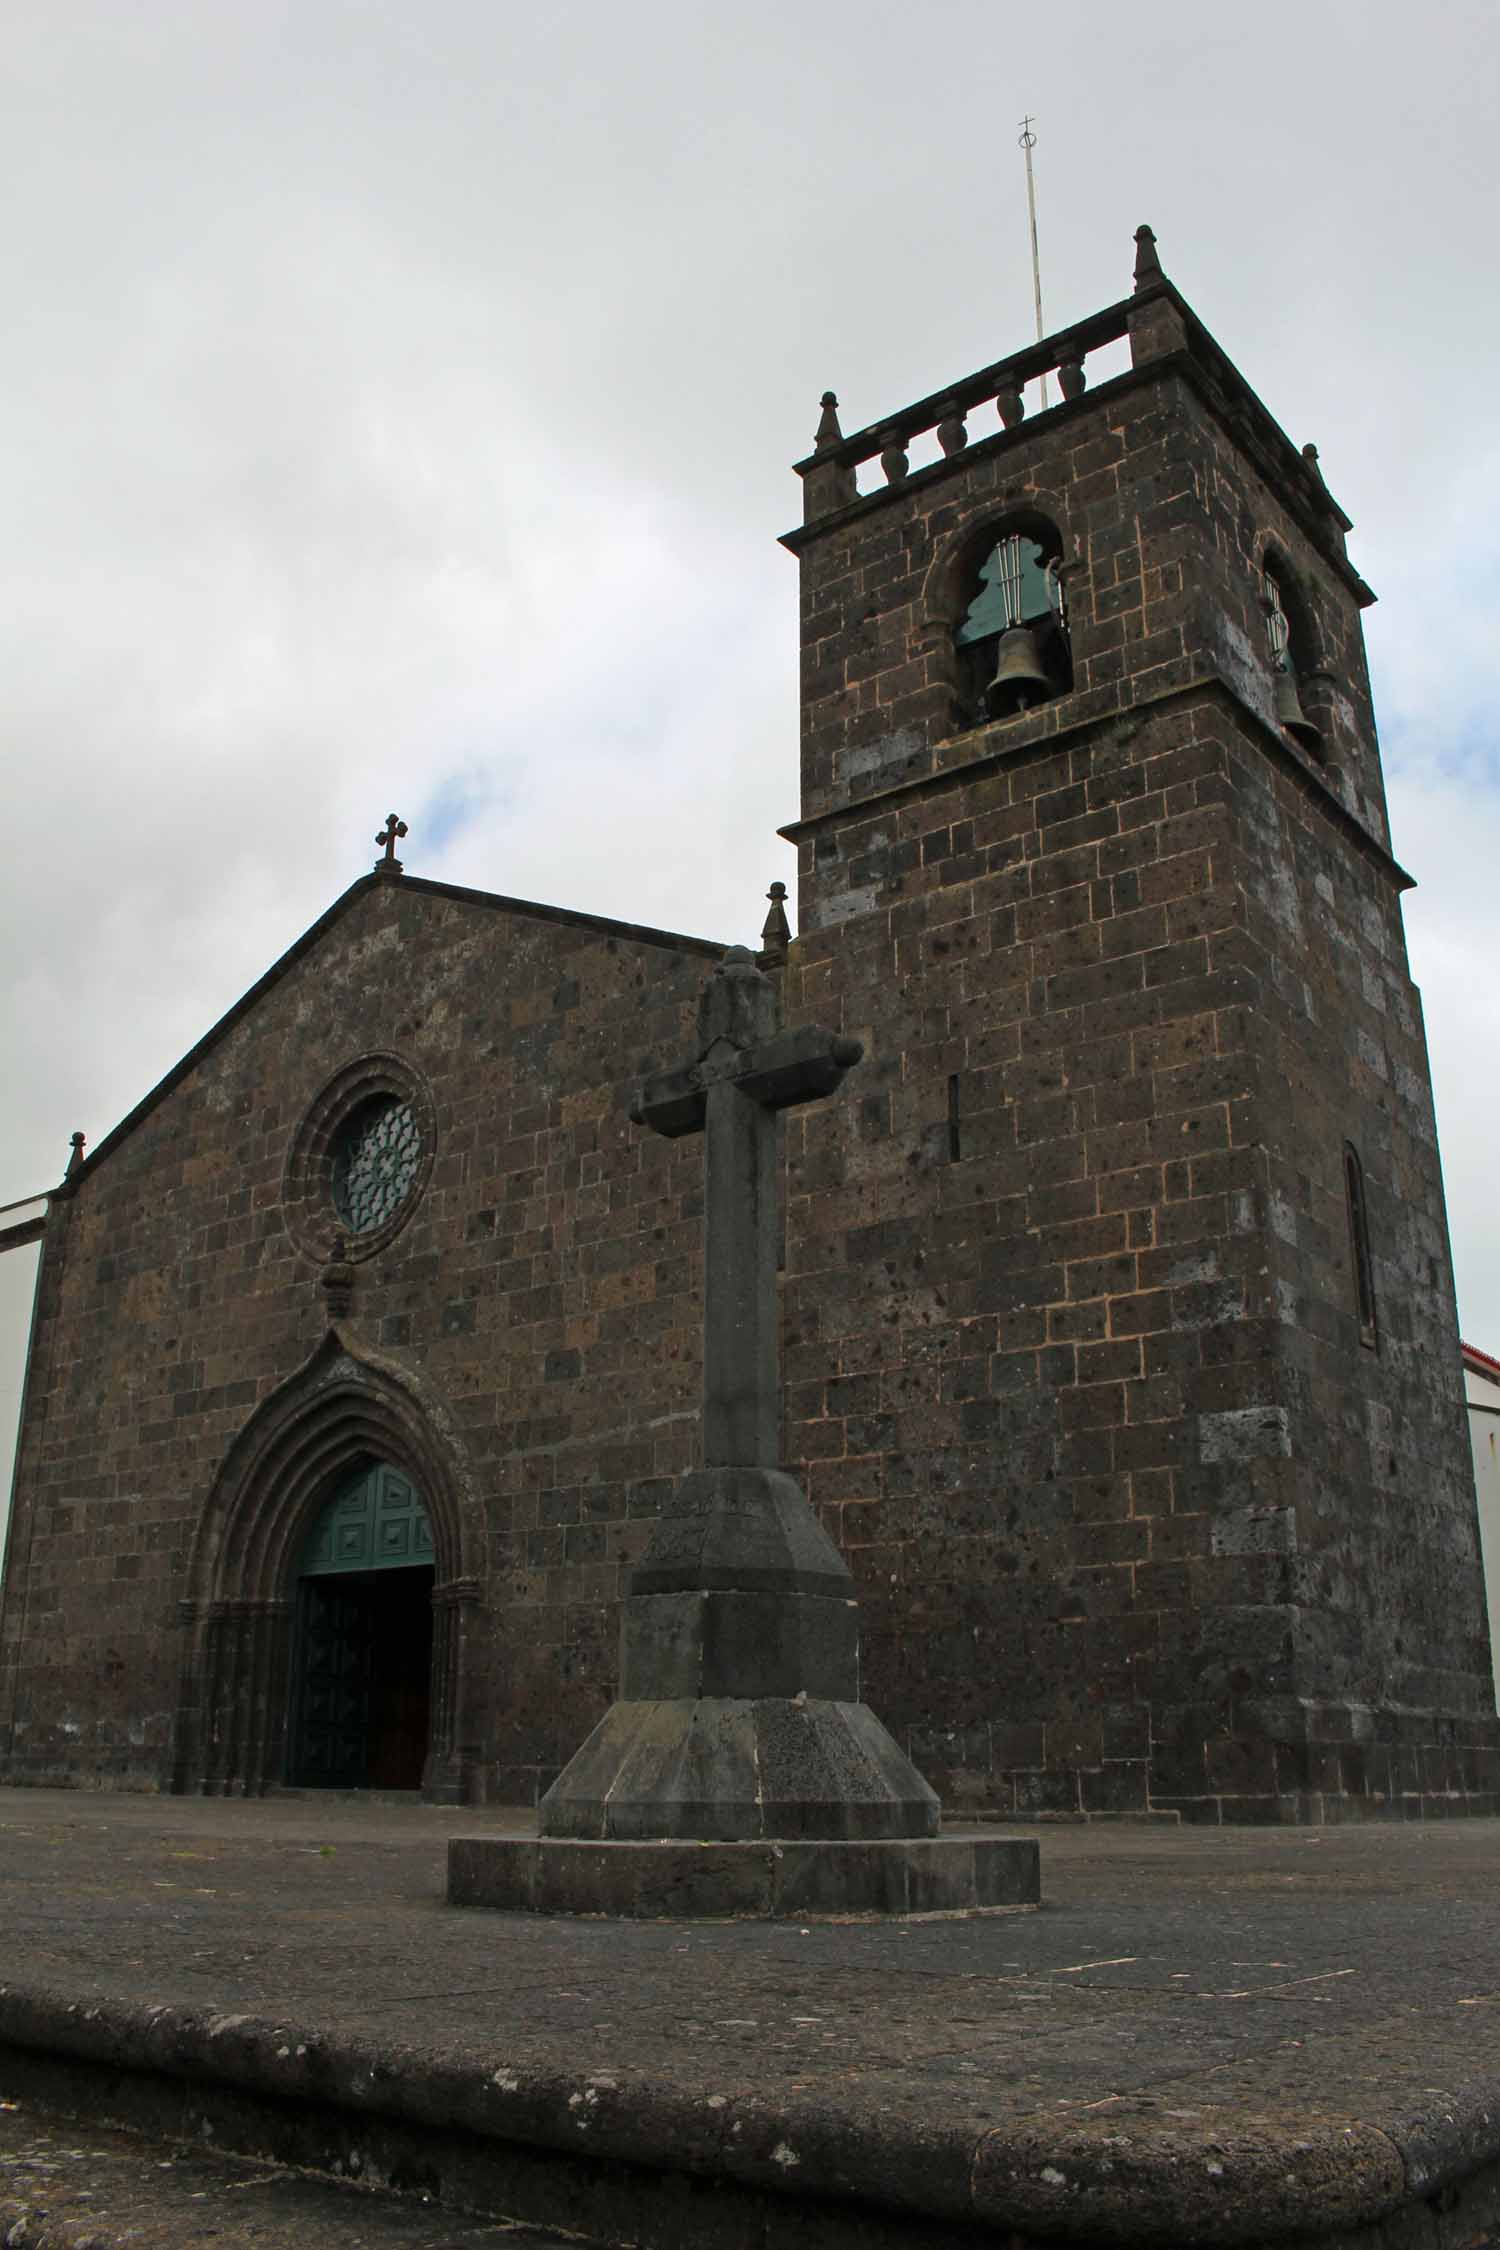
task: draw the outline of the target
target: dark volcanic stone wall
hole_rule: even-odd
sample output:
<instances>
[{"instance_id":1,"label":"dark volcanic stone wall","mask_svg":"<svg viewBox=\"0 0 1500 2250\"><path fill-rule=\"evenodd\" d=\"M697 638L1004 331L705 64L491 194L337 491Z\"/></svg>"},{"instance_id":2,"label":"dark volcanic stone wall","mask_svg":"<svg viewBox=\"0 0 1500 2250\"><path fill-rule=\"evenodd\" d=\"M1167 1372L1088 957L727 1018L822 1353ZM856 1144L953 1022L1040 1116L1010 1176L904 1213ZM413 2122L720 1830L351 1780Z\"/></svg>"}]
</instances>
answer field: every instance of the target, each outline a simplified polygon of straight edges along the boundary
<instances>
[{"instance_id":1,"label":"dark volcanic stone wall","mask_svg":"<svg viewBox=\"0 0 1500 2250\"><path fill-rule=\"evenodd\" d=\"M845 460L813 461L802 555L803 707L800 933L784 975L787 1018L857 1035L867 1054L838 1097L786 1118L785 1455L850 1559L864 1598L864 1694L954 1806L1033 1815L1175 1811L1192 1820L1314 1818L1500 1807L1500 1767L1444 1211L1419 1004L1408 977L1358 612L1365 598L1324 486L1164 285L1131 307L1133 371L848 505ZM431 1788L526 1801L553 1779L615 1692L618 1595L671 1480L696 1458L701 1337L701 1149L629 1125L632 1084L686 1052L713 946L403 879L361 883L53 1202L0 1628L0 1776L147 1786L255 1787L280 1778L294 1560L320 1500L364 1453L392 1459L429 1499L438 1549ZM337 1071L384 1053L420 1086L432 1125L432 1170L403 1225L341 1279L288 1196L311 1107ZM952 636L979 560L1016 509L1055 525L1065 565L1074 689L1021 717L959 731ZM1287 590L1311 752L1280 729L1260 586L1269 559ZM1364 1167L1377 1321L1361 1331L1345 1186L1346 1147Z\"/></svg>"},{"instance_id":2,"label":"dark volcanic stone wall","mask_svg":"<svg viewBox=\"0 0 1500 2250\"><path fill-rule=\"evenodd\" d=\"M632 1078L688 1045L698 991L717 949L467 899L418 882L368 883L226 1034L54 1206L10 1554L0 1667L0 1769L7 1778L165 1785L190 1623L181 1613L196 1532L224 1462L256 1412L315 1355L328 1324L317 1264L289 1233L283 1192L288 1150L306 1108L334 1070L365 1051L395 1052L428 1086L436 1125L434 1168L409 1220L378 1255L357 1264L347 1329L356 1346L416 1385L465 1470L477 1598L464 1615L476 1787L525 1798L568 1757L613 1695L615 1601L667 1480L689 1464L697 1438L700 1150L639 1132L625 1115Z\"/></svg>"},{"instance_id":3,"label":"dark volcanic stone wall","mask_svg":"<svg viewBox=\"0 0 1500 2250\"><path fill-rule=\"evenodd\" d=\"M1457 1441L1465 1423L1451 1263L1420 1002L1408 975L1397 895L1380 865L1348 849L1296 775L1272 770L1247 741L1232 764L1244 876L1243 960L1253 983L1265 1167L1263 1230L1282 1376L1283 1456L1262 1497L1247 1487L1237 1538L1282 1547L1296 1611L1296 1677L1315 1707L1308 1727L1321 1748L1286 1748L1276 1767L1282 1785L1434 1795L1493 1792L1495 1768L1468 1722L1494 1713L1471 1463ZM1376 1314L1374 1344L1361 1340L1342 1156L1349 1143L1364 1171ZM1428 1713L1451 1720L1433 1733Z\"/></svg>"},{"instance_id":4,"label":"dark volcanic stone wall","mask_svg":"<svg viewBox=\"0 0 1500 2250\"><path fill-rule=\"evenodd\" d=\"M1492 1810L1500 1778L1449 1261L1419 1003L1408 979L1352 572L1338 522L1287 448L1287 490L1230 433L1168 326L1130 377L789 538L802 551L805 672L801 936L787 980L791 1012L862 1036L870 1052L847 1102L790 1123L787 1311L788 1447L862 1584L868 1695L951 1802L1031 1813L1173 1810L1192 1820L1314 1818L1418 1808ZM954 732L949 634L962 609L957 568L1016 507L1044 512L1062 534L1075 664L1075 692L1006 723ZM1323 735L1310 757L1276 725L1259 574L1269 553L1293 585L1305 700ZM1375 1350L1361 1343L1344 1187L1346 1141L1364 1162L1381 1327Z\"/></svg>"}]
</instances>

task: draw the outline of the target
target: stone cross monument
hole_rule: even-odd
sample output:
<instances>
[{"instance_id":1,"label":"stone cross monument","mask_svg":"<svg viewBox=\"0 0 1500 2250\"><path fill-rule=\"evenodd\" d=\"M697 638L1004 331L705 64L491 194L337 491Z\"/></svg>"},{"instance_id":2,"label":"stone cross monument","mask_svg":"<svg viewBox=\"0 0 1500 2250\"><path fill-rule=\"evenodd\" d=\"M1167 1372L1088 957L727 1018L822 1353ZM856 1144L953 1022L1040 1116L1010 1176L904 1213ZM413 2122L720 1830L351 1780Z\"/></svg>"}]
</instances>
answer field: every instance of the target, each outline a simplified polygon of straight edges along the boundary
<instances>
[{"instance_id":1,"label":"stone cross monument","mask_svg":"<svg viewBox=\"0 0 1500 2250\"><path fill-rule=\"evenodd\" d=\"M631 1106L632 1120L670 1138L705 1134L704 1335L702 1445L704 1467L776 1468L779 1458L780 1409L776 1276L776 1115L780 1110L830 1095L862 1054L860 1043L816 1030L780 1031L776 990L747 949L735 947L707 983L699 1009L697 1056L686 1064L648 1079Z\"/></svg>"},{"instance_id":2,"label":"stone cross monument","mask_svg":"<svg viewBox=\"0 0 1500 2250\"><path fill-rule=\"evenodd\" d=\"M850 1572L792 1478L778 1467L780 1419L776 1278L777 1112L831 1094L862 1053L858 1043L817 1029L780 1030L776 989L746 948L732 948L706 984L694 1058L647 1080L632 1105L633 1120L671 1138L702 1133L705 1141L703 1467L682 1479L632 1577L623 1606L619 1697L541 1802L538 1839L456 1839L450 1847L449 1901L535 1911L660 1915L759 1915L934 1909L1033 1903L1038 1894L1036 1843L993 1835L940 1838L938 1799L861 1697L857 1606Z\"/></svg>"}]
</instances>

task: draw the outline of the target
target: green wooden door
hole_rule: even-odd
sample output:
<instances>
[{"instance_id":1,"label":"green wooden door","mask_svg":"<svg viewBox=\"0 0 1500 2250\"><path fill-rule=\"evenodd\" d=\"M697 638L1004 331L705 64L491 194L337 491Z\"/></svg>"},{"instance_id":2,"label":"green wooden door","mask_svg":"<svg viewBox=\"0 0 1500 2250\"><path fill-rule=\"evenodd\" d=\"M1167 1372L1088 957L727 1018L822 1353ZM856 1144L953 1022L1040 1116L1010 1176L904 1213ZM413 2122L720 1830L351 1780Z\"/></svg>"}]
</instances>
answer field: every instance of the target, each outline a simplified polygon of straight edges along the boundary
<instances>
[{"instance_id":1,"label":"green wooden door","mask_svg":"<svg viewBox=\"0 0 1500 2250\"><path fill-rule=\"evenodd\" d=\"M298 1786L341 1788L363 1787L367 1770L372 1652L366 1605L356 1584L332 1579L306 1579L298 1590L298 1705L290 1779Z\"/></svg>"},{"instance_id":2,"label":"green wooden door","mask_svg":"<svg viewBox=\"0 0 1500 2250\"><path fill-rule=\"evenodd\" d=\"M434 1548L430 1524L414 1487L401 1473L384 1463L365 1469L338 1490L319 1515L308 1536L298 1567L299 1578L434 1564Z\"/></svg>"},{"instance_id":3,"label":"green wooden door","mask_svg":"<svg viewBox=\"0 0 1500 2250\"><path fill-rule=\"evenodd\" d=\"M340 1487L313 1523L299 1560L287 1775L294 1786L340 1788L418 1786L426 1736L434 1553L430 1523L411 1482L386 1463L366 1467Z\"/></svg>"}]
</instances>

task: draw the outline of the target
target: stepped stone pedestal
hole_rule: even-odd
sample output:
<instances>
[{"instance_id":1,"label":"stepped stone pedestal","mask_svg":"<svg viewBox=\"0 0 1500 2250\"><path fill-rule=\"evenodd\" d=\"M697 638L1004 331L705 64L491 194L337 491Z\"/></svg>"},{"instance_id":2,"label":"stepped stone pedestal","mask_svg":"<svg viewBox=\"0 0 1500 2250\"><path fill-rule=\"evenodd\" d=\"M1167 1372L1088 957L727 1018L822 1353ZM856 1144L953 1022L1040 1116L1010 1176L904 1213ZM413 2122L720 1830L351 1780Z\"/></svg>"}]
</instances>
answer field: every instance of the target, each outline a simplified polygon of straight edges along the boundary
<instances>
[{"instance_id":1,"label":"stepped stone pedestal","mask_svg":"<svg viewBox=\"0 0 1500 2250\"><path fill-rule=\"evenodd\" d=\"M709 982L700 1012L700 1053L688 1067L649 1080L634 1105L636 1119L672 1136L703 1130L706 1139L704 1468L683 1478L631 1580L622 1609L620 1695L541 1802L537 1838L456 1839L449 1845L449 1902L520 1911L650 1917L952 1912L1038 1903L1038 1844L992 1833L941 1836L938 1798L861 1697L857 1603L849 1570L793 1479L774 1465L779 1425L775 1325L775 1119L778 1109L831 1092L859 1055L857 1044L814 1031L778 1032L775 989L743 949L733 949Z\"/></svg>"}]
</instances>

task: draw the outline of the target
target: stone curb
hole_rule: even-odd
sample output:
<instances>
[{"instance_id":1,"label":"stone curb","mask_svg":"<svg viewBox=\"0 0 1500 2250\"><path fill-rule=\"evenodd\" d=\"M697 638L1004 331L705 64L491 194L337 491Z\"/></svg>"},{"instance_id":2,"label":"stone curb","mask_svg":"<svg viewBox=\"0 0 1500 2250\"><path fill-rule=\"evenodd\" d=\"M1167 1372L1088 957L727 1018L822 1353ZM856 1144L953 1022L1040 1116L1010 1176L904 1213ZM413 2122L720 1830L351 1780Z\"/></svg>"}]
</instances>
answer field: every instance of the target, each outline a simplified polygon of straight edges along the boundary
<instances>
[{"instance_id":1,"label":"stone curb","mask_svg":"<svg viewBox=\"0 0 1500 2250\"><path fill-rule=\"evenodd\" d=\"M579 2075L474 2055L316 2032L260 2016L98 1998L90 2002L12 1983L0 1984L0 2058L7 2050L348 2116L458 2132L482 2141L716 2181L756 2192L1082 2243L1258 2245L1373 2226L1500 2161L1500 2088L1489 2086L1385 2126L1325 2114L1233 2111L1181 2121L1124 2098L1096 2119L1022 2117L979 2134L930 2130L883 2112L866 2116L802 2095L779 2105L741 2094L692 2095L618 2072Z\"/></svg>"}]
</instances>

